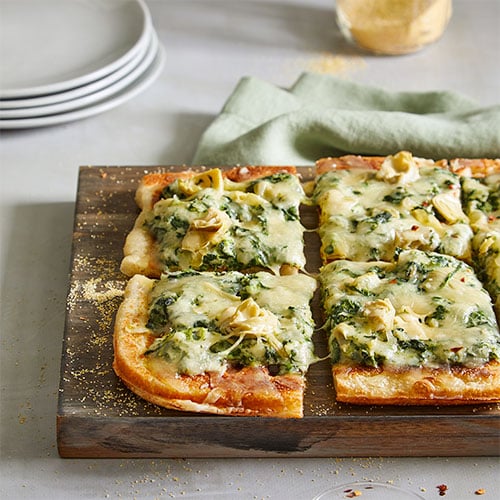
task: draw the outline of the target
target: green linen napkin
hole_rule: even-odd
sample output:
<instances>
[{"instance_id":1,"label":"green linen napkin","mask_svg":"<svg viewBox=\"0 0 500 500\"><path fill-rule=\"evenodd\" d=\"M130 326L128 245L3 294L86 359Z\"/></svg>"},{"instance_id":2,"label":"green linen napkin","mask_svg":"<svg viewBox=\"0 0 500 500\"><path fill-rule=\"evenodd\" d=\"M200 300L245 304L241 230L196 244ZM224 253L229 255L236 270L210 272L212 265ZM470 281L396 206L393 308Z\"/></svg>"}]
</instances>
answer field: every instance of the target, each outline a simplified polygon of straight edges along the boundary
<instances>
[{"instance_id":1,"label":"green linen napkin","mask_svg":"<svg viewBox=\"0 0 500 500\"><path fill-rule=\"evenodd\" d=\"M199 165L264 164L282 165L286 164L309 165L321 157L346 154L387 155L402 150L411 151L414 155L428 158L479 157L500 158L500 105L484 108L462 95L448 91L426 92L390 92L383 89L358 84L326 75L304 73L288 91L252 77L246 77L241 80L217 117L204 133L197 148L193 163Z\"/></svg>"}]
</instances>

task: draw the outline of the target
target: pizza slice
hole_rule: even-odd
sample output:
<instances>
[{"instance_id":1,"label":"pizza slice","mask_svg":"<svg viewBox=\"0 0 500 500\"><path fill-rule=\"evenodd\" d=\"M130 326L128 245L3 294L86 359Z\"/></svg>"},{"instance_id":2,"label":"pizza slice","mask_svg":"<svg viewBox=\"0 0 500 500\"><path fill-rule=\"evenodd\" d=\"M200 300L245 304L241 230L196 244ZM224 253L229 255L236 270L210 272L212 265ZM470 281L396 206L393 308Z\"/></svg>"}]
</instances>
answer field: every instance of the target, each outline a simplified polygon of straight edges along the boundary
<instances>
[{"instance_id":1,"label":"pizza slice","mask_svg":"<svg viewBox=\"0 0 500 500\"><path fill-rule=\"evenodd\" d=\"M471 226L474 232L474 236L472 240L473 258L474 265L479 276L492 296L495 303L496 314L500 321L500 160L496 169L496 173L492 172L493 168L489 168L486 175L474 178L466 176L462 178L462 187L464 208L470 220ZM480 172L475 171L476 176Z\"/></svg>"},{"instance_id":2,"label":"pizza slice","mask_svg":"<svg viewBox=\"0 0 500 500\"><path fill-rule=\"evenodd\" d=\"M225 171L214 169L196 173L191 171L173 173L145 175L136 193L136 200L141 210L133 229L126 239L121 270L127 275L142 274L152 277L158 277L164 272L191 269L206 271L240 270L245 271L270 270L279 274L293 273L304 267L303 228L299 216L299 207L305 196L301 183L294 167L264 167L250 166Z\"/></svg>"},{"instance_id":3,"label":"pizza slice","mask_svg":"<svg viewBox=\"0 0 500 500\"><path fill-rule=\"evenodd\" d=\"M347 156L340 158L325 158L317 162L317 176L313 197L320 210L319 234L321 241L320 253L324 263L339 259L362 261L392 261L400 249L417 249L442 253L470 261L472 232L460 203L461 190L459 176L447 169L445 163L413 157L409 152L400 152L394 156L382 157Z\"/></svg>"},{"instance_id":4,"label":"pizza slice","mask_svg":"<svg viewBox=\"0 0 500 500\"><path fill-rule=\"evenodd\" d=\"M305 374L310 363L315 359L312 340L313 322L309 303L316 287L316 280L304 274L281 276L266 272L245 274L235 271L223 273L187 271L173 273L156 281L137 274L128 282L124 300L117 313L114 336L114 371L131 390L148 401L169 408L188 411L235 415L281 417L301 417L303 413L303 398L305 387Z\"/></svg>"},{"instance_id":5,"label":"pizza slice","mask_svg":"<svg viewBox=\"0 0 500 500\"><path fill-rule=\"evenodd\" d=\"M334 381L338 401L361 404L436 405L451 404L466 404L500 401L500 333L493 311L490 297L469 265L451 256L414 250L401 251L396 262L361 262L338 260L323 267L320 272L322 303L326 318Z\"/></svg>"}]
</instances>

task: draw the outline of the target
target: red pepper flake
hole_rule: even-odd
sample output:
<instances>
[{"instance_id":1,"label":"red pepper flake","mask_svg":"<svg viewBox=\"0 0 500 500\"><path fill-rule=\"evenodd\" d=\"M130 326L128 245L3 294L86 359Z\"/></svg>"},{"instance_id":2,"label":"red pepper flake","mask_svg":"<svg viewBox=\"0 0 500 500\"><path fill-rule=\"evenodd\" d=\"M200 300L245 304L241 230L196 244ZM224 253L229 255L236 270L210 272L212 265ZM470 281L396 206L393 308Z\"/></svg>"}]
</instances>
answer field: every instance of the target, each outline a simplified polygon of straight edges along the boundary
<instances>
[{"instance_id":1,"label":"red pepper flake","mask_svg":"<svg viewBox=\"0 0 500 500\"><path fill-rule=\"evenodd\" d=\"M412 225L411 230L413 231L417 231L419 228L419 226L417 225Z\"/></svg>"},{"instance_id":2,"label":"red pepper flake","mask_svg":"<svg viewBox=\"0 0 500 500\"><path fill-rule=\"evenodd\" d=\"M456 347L449 349L453 352L456 353L460 351L460 350L464 348L461 346L460 347Z\"/></svg>"},{"instance_id":3,"label":"red pepper flake","mask_svg":"<svg viewBox=\"0 0 500 500\"><path fill-rule=\"evenodd\" d=\"M398 279L394 278L390 280L389 283L394 284L398 283L397 282L397 280Z\"/></svg>"},{"instance_id":4,"label":"red pepper flake","mask_svg":"<svg viewBox=\"0 0 500 500\"><path fill-rule=\"evenodd\" d=\"M443 484L439 485L435 487L439 490L439 496L445 496L448 489L447 485Z\"/></svg>"},{"instance_id":5,"label":"red pepper flake","mask_svg":"<svg viewBox=\"0 0 500 500\"><path fill-rule=\"evenodd\" d=\"M479 489L474 492L476 496L477 495L482 495L486 493L486 490L482 488Z\"/></svg>"},{"instance_id":6,"label":"red pepper flake","mask_svg":"<svg viewBox=\"0 0 500 500\"><path fill-rule=\"evenodd\" d=\"M465 277L463 277L459 280L462 282L465 282L465 280L466 282Z\"/></svg>"}]
</instances>

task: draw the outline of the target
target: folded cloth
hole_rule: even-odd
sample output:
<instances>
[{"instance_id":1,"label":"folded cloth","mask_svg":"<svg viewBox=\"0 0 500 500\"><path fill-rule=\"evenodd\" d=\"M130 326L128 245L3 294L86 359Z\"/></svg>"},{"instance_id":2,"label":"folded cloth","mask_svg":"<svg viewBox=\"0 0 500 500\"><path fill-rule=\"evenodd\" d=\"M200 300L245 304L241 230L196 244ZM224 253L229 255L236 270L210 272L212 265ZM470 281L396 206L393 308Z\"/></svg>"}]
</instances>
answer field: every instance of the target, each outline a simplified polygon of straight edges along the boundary
<instances>
[{"instance_id":1,"label":"folded cloth","mask_svg":"<svg viewBox=\"0 0 500 500\"><path fill-rule=\"evenodd\" d=\"M390 92L380 88L362 85L325 75L304 73L288 91L252 77L245 77L240 81L220 113L204 133L197 148L193 163L199 165L269 164L280 165L288 164L309 165L319 158L344 154L387 155L406 149L417 156L435 159L461 157L500 158L500 105L481 108L473 101L457 93L449 91L423 92Z\"/></svg>"}]
</instances>

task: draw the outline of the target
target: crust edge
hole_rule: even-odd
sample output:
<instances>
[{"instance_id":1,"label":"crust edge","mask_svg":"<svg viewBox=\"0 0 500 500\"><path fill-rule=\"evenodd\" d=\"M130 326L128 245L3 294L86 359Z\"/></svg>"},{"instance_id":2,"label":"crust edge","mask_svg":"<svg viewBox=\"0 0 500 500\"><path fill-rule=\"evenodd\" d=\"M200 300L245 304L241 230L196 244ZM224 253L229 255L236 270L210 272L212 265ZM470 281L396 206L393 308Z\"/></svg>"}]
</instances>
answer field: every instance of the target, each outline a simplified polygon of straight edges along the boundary
<instances>
[{"instance_id":1,"label":"crust edge","mask_svg":"<svg viewBox=\"0 0 500 500\"><path fill-rule=\"evenodd\" d=\"M493 361L476 368L453 367L439 368L410 368L398 369L361 367L344 364L333 365L332 370L338 401L356 404L389 405L393 404L404 405L458 405L500 402L500 362Z\"/></svg>"}]
</instances>

